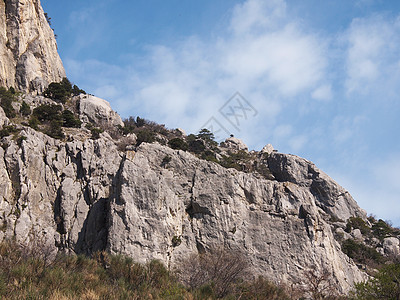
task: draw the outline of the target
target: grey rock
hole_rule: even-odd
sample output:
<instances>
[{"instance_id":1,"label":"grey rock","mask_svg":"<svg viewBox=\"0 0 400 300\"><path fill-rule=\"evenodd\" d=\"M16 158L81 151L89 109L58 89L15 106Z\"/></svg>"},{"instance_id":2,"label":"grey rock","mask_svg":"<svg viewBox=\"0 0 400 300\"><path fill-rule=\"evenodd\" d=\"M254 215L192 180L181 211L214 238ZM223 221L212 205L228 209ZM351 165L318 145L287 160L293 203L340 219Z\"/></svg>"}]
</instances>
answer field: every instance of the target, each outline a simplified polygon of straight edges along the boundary
<instances>
[{"instance_id":1,"label":"grey rock","mask_svg":"<svg viewBox=\"0 0 400 300\"><path fill-rule=\"evenodd\" d=\"M230 137L223 142L221 143L221 147L233 150L238 150L236 151L242 150L247 151L248 149L248 147L239 139L234 137Z\"/></svg>"},{"instance_id":2,"label":"grey rock","mask_svg":"<svg viewBox=\"0 0 400 300\"><path fill-rule=\"evenodd\" d=\"M274 149L272 145L271 144L267 144L267 145L263 147L263 149L259 152L263 153L270 154L274 152Z\"/></svg>"},{"instance_id":3,"label":"grey rock","mask_svg":"<svg viewBox=\"0 0 400 300\"><path fill-rule=\"evenodd\" d=\"M54 33L47 22L39 0L27 0L23 1L15 0L6 0L0 2L0 86L11 87L24 91L30 91L41 92L52 82L59 82L62 78L66 76L61 60L57 52L57 45Z\"/></svg>"},{"instance_id":4,"label":"grey rock","mask_svg":"<svg viewBox=\"0 0 400 300\"><path fill-rule=\"evenodd\" d=\"M364 239L364 238L360 230L361 229L354 229L351 233L352 237L356 240L359 241L363 241Z\"/></svg>"},{"instance_id":5,"label":"grey rock","mask_svg":"<svg viewBox=\"0 0 400 300\"><path fill-rule=\"evenodd\" d=\"M272 173L279 182L290 182L302 187L308 187L316 200L316 205L324 211L335 218L343 220L347 220L351 216L355 216L360 217L366 220L366 212L360 208L348 192L323 172L316 167L313 163L303 158L293 155L273 152L268 157L268 166Z\"/></svg>"},{"instance_id":6,"label":"grey rock","mask_svg":"<svg viewBox=\"0 0 400 300\"><path fill-rule=\"evenodd\" d=\"M302 279L303 270L312 265L320 271L326 266L331 270L343 291L347 291L353 282L362 280L363 274L340 250L340 246L335 240L330 227L322 217L324 213L318 206L319 199L312 193L311 188L299 186L293 183L261 180L252 174L246 174L198 159L191 154L181 151L176 151L157 144L143 144L138 148L133 160L125 160L121 165L117 188L121 192L110 202L108 250L114 253L125 253L143 262L152 259L159 259L172 267L189 254L223 245L227 248L241 251L248 256L251 262L253 273L284 281L294 282ZM168 154L172 159L167 168L160 168L162 158ZM174 236L179 236L183 242L175 248L172 241Z\"/></svg>"},{"instance_id":7,"label":"grey rock","mask_svg":"<svg viewBox=\"0 0 400 300\"><path fill-rule=\"evenodd\" d=\"M388 237L383 240L383 250L385 254L393 255L398 256L400 255L400 242L398 238L394 237Z\"/></svg>"},{"instance_id":8,"label":"grey rock","mask_svg":"<svg viewBox=\"0 0 400 300\"><path fill-rule=\"evenodd\" d=\"M9 122L9 120L4 112L4 111L0 106L0 129L4 128L3 127L3 126L7 126Z\"/></svg>"},{"instance_id":9,"label":"grey rock","mask_svg":"<svg viewBox=\"0 0 400 300\"><path fill-rule=\"evenodd\" d=\"M90 95L83 95L78 96L80 104L80 112L81 120L86 123L91 122L99 125L106 126L115 126L119 125L123 127L124 124L121 118L117 113L113 111L110 105L106 100Z\"/></svg>"}]
</instances>

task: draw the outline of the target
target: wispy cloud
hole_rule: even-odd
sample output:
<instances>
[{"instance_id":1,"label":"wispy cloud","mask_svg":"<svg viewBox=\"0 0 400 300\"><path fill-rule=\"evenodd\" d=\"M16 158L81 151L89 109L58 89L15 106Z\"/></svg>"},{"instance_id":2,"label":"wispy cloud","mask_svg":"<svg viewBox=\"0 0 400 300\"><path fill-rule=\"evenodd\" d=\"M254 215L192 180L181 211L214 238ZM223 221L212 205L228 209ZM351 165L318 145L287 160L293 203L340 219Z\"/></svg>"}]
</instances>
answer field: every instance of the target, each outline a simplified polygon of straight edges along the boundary
<instances>
[{"instance_id":1,"label":"wispy cloud","mask_svg":"<svg viewBox=\"0 0 400 300\"><path fill-rule=\"evenodd\" d=\"M65 60L66 68L72 78L90 92L111 101L114 108L125 117L129 115L139 115L165 124L169 127L182 127L187 132L196 132L210 117L215 117L231 132L243 139L253 148L259 149L269 142L282 151L303 155L315 161L352 192L362 206L385 218L395 218L400 210L397 196L400 192L392 180L399 180L398 175L391 167L397 165L398 149L390 149L390 143L396 135L400 105L398 98L400 94L400 18L381 14L354 19L339 32L323 33L317 28L308 28L299 16L293 15L284 0L248 0L235 6L225 24L210 36L190 36L171 41L167 44L146 45L140 52L124 53L125 65L118 65L96 60ZM238 90L258 112L257 116L242 123L238 132L219 114L219 109ZM376 141L383 137L387 138L385 145L380 145L380 159L376 160ZM80 15L81 22L86 22L87 13ZM385 206L381 206L378 199L384 199ZM83 39L78 39L78 47Z\"/></svg>"},{"instance_id":2,"label":"wispy cloud","mask_svg":"<svg viewBox=\"0 0 400 300\"><path fill-rule=\"evenodd\" d=\"M101 82L89 84L99 96L112 97L118 111L128 111L161 121L171 126L185 127L189 131L195 131L224 104L234 92L239 91L259 110L259 118L270 118L272 125L285 102L292 102L297 94L312 95L319 100L331 98L329 85L322 85L326 66L324 42L318 35L302 28L301 22L288 15L284 1L272 1L250 0L235 6L227 29L220 33L212 40L193 36L169 46L161 45L148 45L145 57L132 56L132 62L123 69L93 61L80 62L68 61L67 67L74 77L81 77L80 74L95 73L102 67ZM256 141L254 137L248 136L249 143Z\"/></svg>"},{"instance_id":3,"label":"wispy cloud","mask_svg":"<svg viewBox=\"0 0 400 300\"><path fill-rule=\"evenodd\" d=\"M400 19L387 17L384 15L377 15L367 18L359 18L354 20L346 34L346 39L348 43L347 58L347 76L346 85L348 93L360 93L365 95L371 93L384 91L393 90L400 90L398 84L400 77L400 70L399 66L400 56L399 48L400 42Z\"/></svg>"}]
</instances>

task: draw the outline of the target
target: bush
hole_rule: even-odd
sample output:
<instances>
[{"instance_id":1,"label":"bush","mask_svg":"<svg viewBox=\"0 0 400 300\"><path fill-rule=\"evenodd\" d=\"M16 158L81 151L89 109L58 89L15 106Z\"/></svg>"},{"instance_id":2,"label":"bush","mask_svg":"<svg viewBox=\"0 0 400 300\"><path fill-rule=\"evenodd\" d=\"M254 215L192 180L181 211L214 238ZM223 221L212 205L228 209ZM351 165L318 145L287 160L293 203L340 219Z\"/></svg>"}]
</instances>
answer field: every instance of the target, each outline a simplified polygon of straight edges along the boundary
<instances>
[{"instance_id":1,"label":"bush","mask_svg":"<svg viewBox=\"0 0 400 300\"><path fill-rule=\"evenodd\" d=\"M26 116L30 115L31 113L31 109L29 105L24 101L23 100L20 110L21 115Z\"/></svg>"},{"instance_id":2,"label":"bush","mask_svg":"<svg viewBox=\"0 0 400 300\"><path fill-rule=\"evenodd\" d=\"M155 133L152 131L145 128L144 128L137 132L136 131L137 139L136 146L139 146L142 142L151 143L155 142Z\"/></svg>"},{"instance_id":3,"label":"bush","mask_svg":"<svg viewBox=\"0 0 400 300\"><path fill-rule=\"evenodd\" d=\"M172 149L179 150L187 151L189 147L188 145L183 139L179 138L172 138L168 143L168 144Z\"/></svg>"},{"instance_id":4,"label":"bush","mask_svg":"<svg viewBox=\"0 0 400 300\"><path fill-rule=\"evenodd\" d=\"M398 263L383 266L374 277L363 283L356 283L354 293L355 299L365 300L384 299L392 300L400 299L400 264Z\"/></svg>"},{"instance_id":5,"label":"bush","mask_svg":"<svg viewBox=\"0 0 400 300\"><path fill-rule=\"evenodd\" d=\"M387 237L398 234L400 233L398 229L392 227L386 222L381 219L380 218L377 222L372 225L371 229L374 236L375 237L381 240L382 240L386 237Z\"/></svg>"},{"instance_id":6,"label":"bush","mask_svg":"<svg viewBox=\"0 0 400 300\"><path fill-rule=\"evenodd\" d=\"M203 140L197 139L189 142L189 151L194 153L199 154L203 152L206 148L205 143Z\"/></svg>"},{"instance_id":7,"label":"bush","mask_svg":"<svg viewBox=\"0 0 400 300\"><path fill-rule=\"evenodd\" d=\"M18 129L13 125L10 125L8 126L3 127L0 131L0 138L2 138L10 135L15 133L19 133L21 131Z\"/></svg>"},{"instance_id":8,"label":"bush","mask_svg":"<svg viewBox=\"0 0 400 300\"><path fill-rule=\"evenodd\" d=\"M77 85L73 85L72 92L73 95L76 96L80 95L81 94L86 94L86 92L78 87Z\"/></svg>"},{"instance_id":9,"label":"bush","mask_svg":"<svg viewBox=\"0 0 400 300\"><path fill-rule=\"evenodd\" d=\"M370 229L362 218L358 217L350 217L347 222L346 226L345 231L349 233L354 229L359 229L363 235L370 233Z\"/></svg>"},{"instance_id":10,"label":"bush","mask_svg":"<svg viewBox=\"0 0 400 300\"><path fill-rule=\"evenodd\" d=\"M212 290L212 293L221 298L227 295L234 290L234 285L247 275L247 262L243 256L239 253L226 251L221 249L216 249L203 254L191 256L182 263L178 271L180 279L184 284L194 290L206 286Z\"/></svg>"},{"instance_id":11,"label":"bush","mask_svg":"<svg viewBox=\"0 0 400 300\"><path fill-rule=\"evenodd\" d=\"M16 115L16 113L12 105L12 103L15 99L15 97L11 90L8 90L3 87L0 87L0 105L3 109L5 113L8 118L14 118Z\"/></svg>"},{"instance_id":12,"label":"bush","mask_svg":"<svg viewBox=\"0 0 400 300\"><path fill-rule=\"evenodd\" d=\"M79 119L80 118L75 117L74 113L69 110L65 110L62 112L63 126L65 127L80 128L82 123Z\"/></svg>"},{"instance_id":13,"label":"bush","mask_svg":"<svg viewBox=\"0 0 400 300\"><path fill-rule=\"evenodd\" d=\"M373 248L357 242L351 239L348 239L342 242L342 250L347 256L351 258L356 262L368 265L375 267L385 262L384 256L382 255Z\"/></svg>"},{"instance_id":14,"label":"bush","mask_svg":"<svg viewBox=\"0 0 400 300\"><path fill-rule=\"evenodd\" d=\"M57 139L63 139L65 136L62 130L62 121L54 119L55 120L51 120L49 127L46 131L45 133L51 137Z\"/></svg>"},{"instance_id":15,"label":"bush","mask_svg":"<svg viewBox=\"0 0 400 300\"><path fill-rule=\"evenodd\" d=\"M38 107L33 110L33 115L41 122L49 122L54 120L58 121L62 121L62 116L61 114L62 108L60 105L52 104L45 104Z\"/></svg>"},{"instance_id":16,"label":"bush","mask_svg":"<svg viewBox=\"0 0 400 300\"><path fill-rule=\"evenodd\" d=\"M91 133L91 138L95 140L100 138L100 134L104 131L102 129L95 127L93 127L90 129Z\"/></svg>"},{"instance_id":17,"label":"bush","mask_svg":"<svg viewBox=\"0 0 400 300\"><path fill-rule=\"evenodd\" d=\"M45 91L43 95L46 97L58 102L65 103L67 99L71 96L72 92L72 85L68 79L67 78L63 78L61 82L58 83L56 82L51 83Z\"/></svg>"},{"instance_id":18,"label":"bush","mask_svg":"<svg viewBox=\"0 0 400 300\"><path fill-rule=\"evenodd\" d=\"M86 94L86 92L75 85L73 87L71 83L67 78L63 78L61 82L55 82L51 83L45 91L43 95L46 97L58 102L65 103L71 96L72 95L77 96L75 95Z\"/></svg>"},{"instance_id":19,"label":"bush","mask_svg":"<svg viewBox=\"0 0 400 300\"><path fill-rule=\"evenodd\" d=\"M30 127L36 130L38 130L38 127L40 123L39 119L34 115L32 115L31 118L30 118L28 123Z\"/></svg>"}]
</instances>

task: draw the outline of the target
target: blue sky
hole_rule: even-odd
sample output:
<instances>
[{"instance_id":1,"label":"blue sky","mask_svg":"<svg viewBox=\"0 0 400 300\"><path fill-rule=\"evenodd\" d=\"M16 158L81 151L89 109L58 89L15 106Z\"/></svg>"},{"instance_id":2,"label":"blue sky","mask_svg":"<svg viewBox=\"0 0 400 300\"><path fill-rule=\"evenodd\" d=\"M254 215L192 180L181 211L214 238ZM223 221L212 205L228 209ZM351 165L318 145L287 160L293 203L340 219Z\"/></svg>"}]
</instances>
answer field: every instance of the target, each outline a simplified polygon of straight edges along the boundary
<instances>
[{"instance_id":1,"label":"blue sky","mask_svg":"<svg viewBox=\"0 0 400 300\"><path fill-rule=\"evenodd\" d=\"M308 0L304 1L264 0L231 1L137 0L133 1L111 0L60 0L56 1L42 0L43 7L52 19L52 25L58 37L59 51L70 80L86 91L109 101L114 109L123 116L139 116L165 124L170 128L182 128L187 132L196 132L211 119L215 128L220 126L241 139L252 149L259 150L269 142L281 152L296 154L312 161L351 193L361 207L380 218L391 220L400 227L400 34L400 1L368 0L351 1L343 0ZM244 104L255 109L237 119L241 122L234 127L220 110L237 91L245 98Z\"/></svg>"}]
</instances>

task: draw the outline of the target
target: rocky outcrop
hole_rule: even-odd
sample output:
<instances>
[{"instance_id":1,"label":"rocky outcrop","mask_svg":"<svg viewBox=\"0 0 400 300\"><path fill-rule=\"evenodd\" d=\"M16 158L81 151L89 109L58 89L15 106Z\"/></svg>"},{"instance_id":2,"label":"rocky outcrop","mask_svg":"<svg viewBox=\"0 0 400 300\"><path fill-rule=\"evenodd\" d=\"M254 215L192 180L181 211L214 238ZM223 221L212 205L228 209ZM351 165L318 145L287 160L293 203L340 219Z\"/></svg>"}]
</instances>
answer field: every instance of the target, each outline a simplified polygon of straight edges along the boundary
<instances>
[{"instance_id":1,"label":"rocky outcrop","mask_svg":"<svg viewBox=\"0 0 400 300\"><path fill-rule=\"evenodd\" d=\"M222 142L221 145L224 149L225 148L232 150L238 151L243 150L243 151L247 151L248 149L247 145L245 145L240 139L233 137L231 137Z\"/></svg>"},{"instance_id":2,"label":"rocky outcrop","mask_svg":"<svg viewBox=\"0 0 400 300\"><path fill-rule=\"evenodd\" d=\"M39 0L6 0L0 2L0 86L11 87L24 91L41 92L46 88L49 83L61 81L62 78L66 76L61 60L57 52L57 46L54 33L47 21Z\"/></svg>"},{"instance_id":3,"label":"rocky outcrop","mask_svg":"<svg viewBox=\"0 0 400 300\"><path fill-rule=\"evenodd\" d=\"M114 111L112 109L109 103L105 100L91 95L82 94L78 96L79 100L79 109L82 122L88 123L92 123L111 126L125 126L120 116Z\"/></svg>"},{"instance_id":4,"label":"rocky outcrop","mask_svg":"<svg viewBox=\"0 0 400 300\"><path fill-rule=\"evenodd\" d=\"M316 201L316 205L326 212L338 219L345 220L352 216L366 218L366 212L360 208L348 192L339 185L334 182L330 177L316 167L314 164L307 160L294 155L278 153L273 152L268 157L268 167L277 180L281 182L290 182L302 187L308 187Z\"/></svg>"},{"instance_id":5,"label":"rocky outcrop","mask_svg":"<svg viewBox=\"0 0 400 300\"><path fill-rule=\"evenodd\" d=\"M260 179L256 174L239 172L198 158L190 153L155 144L143 143L137 148L130 146L123 152L118 151L116 144L105 132L99 139L74 140L67 142L58 141L26 127L18 135L26 137L19 142L17 137L4 137L0 155L0 239L13 237L22 242L28 242L34 239L44 240L53 250L88 254L101 249L128 255L140 262L158 258L170 267L179 266L180 261L191 254L222 246L242 253L247 257L254 275L262 275L275 281L302 282L305 271L311 268L318 271L328 269L339 289L344 292L350 289L354 281L361 281L364 275L340 250L340 246L333 236L332 229L328 221L333 213L344 219L348 214L363 215L362 211L349 196L339 196L343 189L315 167L312 163L294 156L279 153L270 155L268 161L277 180Z\"/></svg>"},{"instance_id":6,"label":"rocky outcrop","mask_svg":"<svg viewBox=\"0 0 400 300\"><path fill-rule=\"evenodd\" d=\"M6 115L3 109L0 106L0 129L2 129L2 127L7 125L9 122L9 120Z\"/></svg>"}]
</instances>

